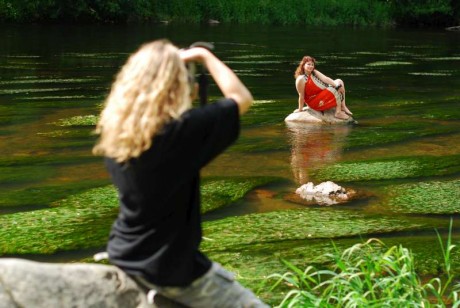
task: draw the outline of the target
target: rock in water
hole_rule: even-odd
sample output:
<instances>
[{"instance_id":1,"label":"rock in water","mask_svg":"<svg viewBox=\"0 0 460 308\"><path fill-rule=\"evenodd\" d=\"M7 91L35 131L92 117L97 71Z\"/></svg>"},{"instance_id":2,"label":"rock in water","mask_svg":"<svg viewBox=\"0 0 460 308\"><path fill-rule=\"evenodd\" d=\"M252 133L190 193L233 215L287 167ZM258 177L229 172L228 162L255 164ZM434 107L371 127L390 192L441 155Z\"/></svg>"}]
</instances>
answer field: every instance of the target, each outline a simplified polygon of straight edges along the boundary
<instances>
[{"instance_id":1,"label":"rock in water","mask_svg":"<svg viewBox=\"0 0 460 308\"><path fill-rule=\"evenodd\" d=\"M312 108L304 107L302 112L294 112L289 115L285 118L285 122L292 123L306 123L329 124L356 124L357 122L351 117L347 120L338 119L334 116L335 112L335 108L322 112L313 110Z\"/></svg>"},{"instance_id":2,"label":"rock in water","mask_svg":"<svg viewBox=\"0 0 460 308\"><path fill-rule=\"evenodd\" d=\"M295 192L303 199L310 201L315 201L319 204L325 205L329 205L341 203L345 202L349 200L351 196L356 193L352 190L348 190L330 181L326 181L315 186L312 182L310 182L299 187Z\"/></svg>"}]
</instances>

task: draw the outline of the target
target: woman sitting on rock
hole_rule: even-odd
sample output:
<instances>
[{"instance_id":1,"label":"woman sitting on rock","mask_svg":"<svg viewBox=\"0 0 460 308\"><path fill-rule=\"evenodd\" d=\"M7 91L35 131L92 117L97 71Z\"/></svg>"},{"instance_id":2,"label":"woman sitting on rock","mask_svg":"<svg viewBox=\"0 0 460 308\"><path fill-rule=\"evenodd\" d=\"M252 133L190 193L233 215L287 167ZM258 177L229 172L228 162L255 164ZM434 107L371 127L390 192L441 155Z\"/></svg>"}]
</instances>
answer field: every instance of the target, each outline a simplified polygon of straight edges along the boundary
<instances>
[{"instance_id":1,"label":"woman sitting on rock","mask_svg":"<svg viewBox=\"0 0 460 308\"><path fill-rule=\"evenodd\" d=\"M336 107L335 114L336 119L348 120L352 114L345 104L345 89L343 81L340 79L333 80L315 69L316 65L316 60L312 57L308 56L304 56L296 70L294 76L296 79L296 88L299 94L298 107L294 112L302 111L304 104L307 104L312 110L323 111Z\"/></svg>"}]
</instances>

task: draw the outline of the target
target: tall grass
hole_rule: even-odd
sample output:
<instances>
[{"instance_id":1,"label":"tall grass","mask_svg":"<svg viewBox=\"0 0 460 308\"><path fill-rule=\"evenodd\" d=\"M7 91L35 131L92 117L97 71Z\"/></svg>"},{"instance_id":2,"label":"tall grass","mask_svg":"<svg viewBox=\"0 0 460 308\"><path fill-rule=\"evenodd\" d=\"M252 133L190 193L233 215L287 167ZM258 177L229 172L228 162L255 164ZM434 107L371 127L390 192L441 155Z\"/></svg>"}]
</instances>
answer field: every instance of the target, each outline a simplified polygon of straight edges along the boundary
<instances>
[{"instance_id":1,"label":"tall grass","mask_svg":"<svg viewBox=\"0 0 460 308\"><path fill-rule=\"evenodd\" d=\"M445 246L440 234L437 232L438 239L444 256L444 278L433 278L424 284L416 272L414 266L414 258L410 250L401 246L393 246L388 248L379 239L371 239L364 243L357 244L340 253L335 246L335 253L328 255L333 262L332 269L317 269L310 265L304 271L284 259L283 263L288 267L289 271L283 274L273 274L268 278L277 280L269 291L272 292L276 289L288 289L287 294L278 307L451 307L460 307L460 283L455 283L450 258L451 252L456 246L451 244L452 230L452 220L451 220L447 242Z\"/></svg>"}]
</instances>

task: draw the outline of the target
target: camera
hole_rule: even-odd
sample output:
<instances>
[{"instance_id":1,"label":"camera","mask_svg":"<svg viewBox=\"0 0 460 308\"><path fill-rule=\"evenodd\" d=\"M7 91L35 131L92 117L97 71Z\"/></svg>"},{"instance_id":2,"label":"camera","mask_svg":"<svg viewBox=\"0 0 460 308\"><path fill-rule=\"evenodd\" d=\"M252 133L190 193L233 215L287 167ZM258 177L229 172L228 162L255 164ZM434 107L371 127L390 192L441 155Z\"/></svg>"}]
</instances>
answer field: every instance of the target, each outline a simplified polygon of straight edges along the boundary
<instances>
[{"instance_id":1,"label":"camera","mask_svg":"<svg viewBox=\"0 0 460 308\"><path fill-rule=\"evenodd\" d=\"M198 79L198 86L199 86L198 90L200 101L200 105L206 105L207 101L208 78L206 74L206 68L203 66L201 66L201 70ZM193 62L188 62L186 65L188 73L188 79L191 90L195 88L196 79L197 63ZM196 42L192 44L187 48L201 47L205 48L211 51L214 49L214 44L207 42Z\"/></svg>"}]
</instances>

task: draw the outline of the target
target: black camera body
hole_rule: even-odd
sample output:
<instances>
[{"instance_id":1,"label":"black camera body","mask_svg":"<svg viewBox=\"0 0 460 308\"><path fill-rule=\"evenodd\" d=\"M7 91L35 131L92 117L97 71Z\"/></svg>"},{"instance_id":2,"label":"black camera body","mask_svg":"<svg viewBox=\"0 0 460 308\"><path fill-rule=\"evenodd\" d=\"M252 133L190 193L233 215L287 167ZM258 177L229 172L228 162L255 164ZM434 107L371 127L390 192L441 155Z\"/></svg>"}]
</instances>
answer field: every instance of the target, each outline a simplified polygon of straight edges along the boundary
<instances>
[{"instance_id":1,"label":"black camera body","mask_svg":"<svg viewBox=\"0 0 460 308\"><path fill-rule=\"evenodd\" d=\"M203 66L201 66L201 71L198 77L199 95L200 101L200 105L206 105L207 101L207 90L209 82L208 83L208 78L206 74L206 68ZM193 62L188 62L186 65L188 72L188 79L191 90L195 88L196 79L197 63ZM207 42L195 42L189 46L189 48L200 47L205 48L211 51L214 49L214 44Z\"/></svg>"}]
</instances>

